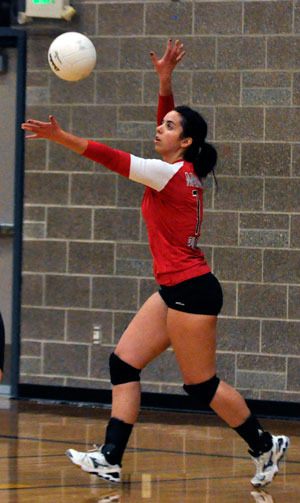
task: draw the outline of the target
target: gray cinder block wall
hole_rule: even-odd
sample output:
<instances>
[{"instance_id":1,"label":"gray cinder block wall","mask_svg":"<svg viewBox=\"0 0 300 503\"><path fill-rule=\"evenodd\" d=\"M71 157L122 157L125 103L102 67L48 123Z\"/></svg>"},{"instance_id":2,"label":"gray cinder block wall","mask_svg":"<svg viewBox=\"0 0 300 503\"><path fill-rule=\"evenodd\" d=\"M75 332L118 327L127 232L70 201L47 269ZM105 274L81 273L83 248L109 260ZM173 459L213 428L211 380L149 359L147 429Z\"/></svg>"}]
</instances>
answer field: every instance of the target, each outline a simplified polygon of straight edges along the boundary
<instances>
[{"instance_id":1,"label":"gray cinder block wall","mask_svg":"<svg viewBox=\"0 0 300 503\"><path fill-rule=\"evenodd\" d=\"M187 55L174 75L175 102L189 104L202 112L209 124L209 137L219 150L218 192L208 183L202 241L207 258L224 286L225 304L219 324L218 351L219 374L233 384L249 398L289 401L300 401L300 36L300 1L279 1L110 1L92 0L74 3L79 14L71 23L36 21L29 27L27 116L46 120L49 113L55 114L65 128L86 137L98 139L140 156L153 156L152 140L155 128L157 81L149 59L150 49L161 52L169 36L179 38L186 44ZM123 330L138 308L155 289L145 230L139 209L143 188L55 145L39 142L27 142L24 235L21 382L109 389L107 358ZM98 51L97 69L88 79L76 84L69 84L56 78L47 67L47 49L54 37L65 30L81 31L91 37ZM172 351L168 351L143 372L144 391L181 393L181 380ZM95 331L99 333L100 344L92 342Z\"/></svg>"}]
</instances>

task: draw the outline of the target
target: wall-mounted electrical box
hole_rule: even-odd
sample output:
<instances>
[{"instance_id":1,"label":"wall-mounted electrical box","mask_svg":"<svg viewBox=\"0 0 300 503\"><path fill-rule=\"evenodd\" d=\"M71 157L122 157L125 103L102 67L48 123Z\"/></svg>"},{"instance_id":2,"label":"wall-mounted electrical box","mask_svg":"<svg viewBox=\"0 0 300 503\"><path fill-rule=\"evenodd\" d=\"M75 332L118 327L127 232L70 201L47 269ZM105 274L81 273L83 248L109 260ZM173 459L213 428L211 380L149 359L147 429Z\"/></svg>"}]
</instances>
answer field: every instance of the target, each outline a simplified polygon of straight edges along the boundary
<instances>
[{"instance_id":1,"label":"wall-mounted electrical box","mask_svg":"<svg viewBox=\"0 0 300 503\"><path fill-rule=\"evenodd\" d=\"M29 18L34 18L36 17L43 18L64 19L68 21L75 15L76 11L70 4L70 0L25 0L25 11L21 13L21 18L20 22L22 23L22 19L23 17L23 22L27 22Z\"/></svg>"}]
</instances>

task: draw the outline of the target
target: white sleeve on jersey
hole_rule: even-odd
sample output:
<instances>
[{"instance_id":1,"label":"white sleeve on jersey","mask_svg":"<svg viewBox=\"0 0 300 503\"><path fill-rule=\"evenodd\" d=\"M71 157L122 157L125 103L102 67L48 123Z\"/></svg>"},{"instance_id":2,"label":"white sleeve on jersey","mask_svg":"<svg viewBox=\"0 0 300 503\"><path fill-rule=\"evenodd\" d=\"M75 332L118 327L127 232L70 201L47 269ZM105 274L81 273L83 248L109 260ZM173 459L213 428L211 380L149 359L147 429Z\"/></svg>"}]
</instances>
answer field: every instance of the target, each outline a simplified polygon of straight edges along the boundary
<instances>
[{"instance_id":1,"label":"white sleeve on jersey","mask_svg":"<svg viewBox=\"0 0 300 503\"><path fill-rule=\"evenodd\" d=\"M183 165L185 161L180 161L173 164L168 163L164 161L156 159L146 159L134 156L131 153L130 158L130 166L129 179L145 185L158 191L162 190Z\"/></svg>"}]
</instances>

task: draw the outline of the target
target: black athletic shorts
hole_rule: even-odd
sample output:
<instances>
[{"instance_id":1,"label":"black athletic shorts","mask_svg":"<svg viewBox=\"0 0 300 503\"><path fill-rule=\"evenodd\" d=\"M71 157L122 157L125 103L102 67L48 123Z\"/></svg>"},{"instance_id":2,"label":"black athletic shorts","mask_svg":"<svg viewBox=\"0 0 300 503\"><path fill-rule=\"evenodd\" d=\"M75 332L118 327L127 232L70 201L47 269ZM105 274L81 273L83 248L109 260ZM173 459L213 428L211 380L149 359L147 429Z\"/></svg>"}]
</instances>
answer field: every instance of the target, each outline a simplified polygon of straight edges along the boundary
<instances>
[{"instance_id":1,"label":"black athletic shorts","mask_svg":"<svg viewBox=\"0 0 300 503\"><path fill-rule=\"evenodd\" d=\"M159 292L162 298L169 308L188 313L208 315L218 315L221 310L223 302L223 294L221 286L216 277L211 272L182 282L173 286L160 286Z\"/></svg>"}]
</instances>

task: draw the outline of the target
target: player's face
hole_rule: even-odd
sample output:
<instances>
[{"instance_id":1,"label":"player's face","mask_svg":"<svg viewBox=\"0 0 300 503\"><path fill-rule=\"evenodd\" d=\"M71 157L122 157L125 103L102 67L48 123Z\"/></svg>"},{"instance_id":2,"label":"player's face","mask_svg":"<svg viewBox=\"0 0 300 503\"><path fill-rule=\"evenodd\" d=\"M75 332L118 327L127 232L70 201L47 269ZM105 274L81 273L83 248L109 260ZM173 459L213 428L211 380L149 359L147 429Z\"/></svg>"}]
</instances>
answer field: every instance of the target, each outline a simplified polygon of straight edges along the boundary
<instances>
[{"instance_id":1,"label":"player's face","mask_svg":"<svg viewBox=\"0 0 300 503\"><path fill-rule=\"evenodd\" d=\"M174 110L170 112L165 116L161 125L156 128L156 134L154 142L155 144L155 149L163 158L167 160L174 156L180 158L182 155L183 151L187 146L187 139L182 139L182 134L183 130L181 124L181 117L179 113Z\"/></svg>"}]
</instances>

